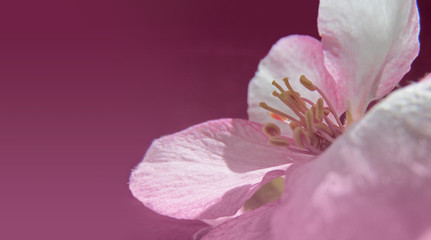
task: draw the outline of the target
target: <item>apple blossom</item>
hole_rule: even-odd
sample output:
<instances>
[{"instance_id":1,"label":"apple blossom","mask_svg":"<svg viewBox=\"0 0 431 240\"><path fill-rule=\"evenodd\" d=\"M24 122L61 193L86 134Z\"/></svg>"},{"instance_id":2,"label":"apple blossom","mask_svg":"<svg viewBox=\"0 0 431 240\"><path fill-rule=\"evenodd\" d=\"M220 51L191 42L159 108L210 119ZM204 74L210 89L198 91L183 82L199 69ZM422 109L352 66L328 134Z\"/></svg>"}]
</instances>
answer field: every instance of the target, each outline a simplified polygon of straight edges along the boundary
<instances>
[{"instance_id":1,"label":"apple blossom","mask_svg":"<svg viewBox=\"0 0 431 240\"><path fill-rule=\"evenodd\" d=\"M419 19L415 0L320 0L318 25L321 41L308 36L292 35L279 40L260 63L256 75L249 84L248 104L249 121L237 119L223 119L206 122L154 141L143 160L131 174L130 188L134 196L154 211L174 218L206 220L227 217L227 221L215 226L203 239L324 239L372 239L382 233L375 224L387 220L391 216L395 219L391 226L401 226L404 215L386 215L399 213L395 205L383 206L387 199L373 203L376 190L383 194L387 186L395 192L389 198L402 195L403 191L415 197L422 196L426 199L417 203L423 205L428 198L407 189L410 180L398 188L392 174L387 174L389 181L375 180L387 169L403 174L406 164L396 165L390 158L399 159L400 153L412 153L411 163L422 162L405 176L415 182L415 170L430 177L430 163L414 153L430 146L431 133L422 135L425 142L418 142L417 135L404 129L409 121L429 125L429 115L420 115L431 104L429 84L422 83L404 90L379 104L370 114L364 115L369 103L384 96L394 88L409 69L419 50ZM375 214L377 221L367 222L367 216L358 219L359 210ZM406 143L405 151L398 145L398 153L393 145L405 143L404 138L419 145L410 146ZM350 224L345 232L337 235L337 224ZM393 231L393 236L412 236L401 228ZM361 238L359 233L372 225L374 229ZM345 125L340 122L339 116L347 111L347 121ZM283 188L277 182L286 178L284 195L279 199ZM418 189L422 189L430 181L420 179ZM365 196L361 195L361 179L365 179ZM410 210L418 211L418 207L406 208L406 217ZM367 144L355 145L355 141L367 141ZM384 155L385 147L394 153ZM406 111L399 110L399 106L408 106ZM414 200L407 198L409 204L414 204ZM404 134L390 132L397 129ZM336 212L338 203L343 208ZM397 141L388 141L395 136ZM277 82L284 80L284 86ZM422 101L414 101L419 96Z\"/></svg>"}]
</instances>

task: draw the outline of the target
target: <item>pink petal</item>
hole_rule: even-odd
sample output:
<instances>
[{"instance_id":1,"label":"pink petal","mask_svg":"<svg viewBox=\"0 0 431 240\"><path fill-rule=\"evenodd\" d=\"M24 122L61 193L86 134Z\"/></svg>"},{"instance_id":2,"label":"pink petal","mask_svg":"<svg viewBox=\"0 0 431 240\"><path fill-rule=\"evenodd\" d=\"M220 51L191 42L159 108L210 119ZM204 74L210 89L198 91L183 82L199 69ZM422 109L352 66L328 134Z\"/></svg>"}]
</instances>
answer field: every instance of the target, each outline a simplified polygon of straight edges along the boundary
<instances>
[{"instance_id":1,"label":"pink petal","mask_svg":"<svg viewBox=\"0 0 431 240\"><path fill-rule=\"evenodd\" d=\"M284 135L289 135L290 131L289 127L270 117L268 112L260 107L258 103L263 102L290 115L297 116L277 98L272 95L272 92L277 89L270 83L275 80L284 87L283 78L289 78L291 86L304 97L308 98L314 102L320 97L316 92L311 92L301 85L299 81L300 76L304 75L323 90L324 90L339 114L345 111L344 99L338 97L338 93L333 80L324 67L323 58L322 46L320 42L312 37L306 36L293 35L281 39L273 46L268 54L259 64L258 70L249 85L248 94L248 114L250 120L264 124L272 122L280 126Z\"/></svg>"},{"instance_id":2,"label":"pink petal","mask_svg":"<svg viewBox=\"0 0 431 240\"><path fill-rule=\"evenodd\" d=\"M420 82L431 81L431 74L427 74L426 76L419 80Z\"/></svg>"},{"instance_id":3,"label":"pink petal","mask_svg":"<svg viewBox=\"0 0 431 240\"><path fill-rule=\"evenodd\" d=\"M409 240L427 236L431 223L431 85L431 81L426 81L395 92L376 106L360 121L354 125L317 159L296 169L286 181L285 195L281 199L283 204L278 212L274 214L273 222L274 236L278 239L306 240L310 239L335 240L347 239L356 240L362 239L373 240L389 239L394 240Z\"/></svg>"},{"instance_id":4,"label":"pink petal","mask_svg":"<svg viewBox=\"0 0 431 240\"><path fill-rule=\"evenodd\" d=\"M364 113L369 102L385 95L393 88L410 69L410 65L417 55L419 50L418 36L419 32L419 20L416 0L363 0L359 1L353 0L321 0L319 10L318 25L323 44L325 59L325 64L328 70L337 82L338 88L345 92L345 98L349 99L353 117L358 120Z\"/></svg>"},{"instance_id":5,"label":"pink petal","mask_svg":"<svg viewBox=\"0 0 431 240\"><path fill-rule=\"evenodd\" d=\"M224 119L207 122L197 125L175 134L163 137L153 142L144 159L131 174L130 181L130 188L133 194L148 207L161 214L177 218L192 219L214 219L220 217L234 215L247 199L262 185L284 174L283 170L289 166L293 159L298 160L304 159L308 157L295 154L285 148L270 146L267 142L267 138L262 131L262 125L243 120Z\"/></svg>"},{"instance_id":6,"label":"pink petal","mask_svg":"<svg viewBox=\"0 0 431 240\"><path fill-rule=\"evenodd\" d=\"M223 223L219 225L213 229L201 239L203 240L216 240L220 239L227 240L236 240L240 239L255 240L263 240L261 239L270 240L271 238L271 234L270 230L271 224L271 218L274 212L280 204L277 202L263 206L253 211L248 212L240 216Z\"/></svg>"},{"instance_id":7,"label":"pink petal","mask_svg":"<svg viewBox=\"0 0 431 240\"><path fill-rule=\"evenodd\" d=\"M430 227L429 225L428 230L424 231L424 233L417 239L420 240L431 240L431 225Z\"/></svg>"}]
</instances>

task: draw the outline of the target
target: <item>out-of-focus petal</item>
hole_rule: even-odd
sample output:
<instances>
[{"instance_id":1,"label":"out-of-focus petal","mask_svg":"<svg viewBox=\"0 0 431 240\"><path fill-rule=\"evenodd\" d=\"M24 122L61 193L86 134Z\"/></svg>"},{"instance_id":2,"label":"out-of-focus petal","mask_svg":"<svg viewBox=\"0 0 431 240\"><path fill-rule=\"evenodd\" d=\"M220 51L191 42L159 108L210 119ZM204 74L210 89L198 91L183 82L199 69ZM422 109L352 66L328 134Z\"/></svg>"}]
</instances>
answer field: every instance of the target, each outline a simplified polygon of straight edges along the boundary
<instances>
[{"instance_id":1,"label":"out-of-focus petal","mask_svg":"<svg viewBox=\"0 0 431 240\"><path fill-rule=\"evenodd\" d=\"M424 81L397 91L373 108L362 120L355 124L324 153L312 162L304 164L287 176L285 192L281 200L283 204L273 218L274 236L278 239L312 240L310 239L337 240L345 239L358 240L362 239L373 240L389 239L394 240L410 240L425 236L431 224L431 81Z\"/></svg>"},{"instance_id":2,"label":"out-of-focus petal","mask_svg":"<svg viewBox=\"0 0 431 240\"><path fill-rule=\"evenodd\" d=\"M262 125L244 120L222 119L197 125L178 133L163 137L153 142L144 159L131 174L130 181L130 188L134 196L150 208L161 214L177 218L192 219L212 219L235 214L260 186L284 174L283 170L289 166L293 159L300 161L310 158L293 153L285 148L271 146L267 142L267 138L262 131Z\"/></svg>"},{"instance_id":3,"label":"out-of-focus petal","mask_svg":"<svg viewBox=\"0 0 431 240\"><path fill-rule=\"evenodd\" d=\"M209 233L204 236L201 240L238 240L242 239L251 240L263 240L261 239L270 240L271 238L271 231L270 233L271 221L272 215L279 205L279 202L276 202L263 206L257 209L246 213L238 217L232 219L221 224L209 231Z\"/></svg>"},{"instance_id":4,"label":"out-of-focus petal","mask_svg":"<svg viewBox=\"0 0 431 240\"><path fill-rule=\"evenodd\" d=\"M426 75L426 76L421 79L420 78L420 82L422 82L431 81L431 73L429 74Z\"/></svg>"},{"instance_id":5,"label":"out-of-focus petal","mask_svg":"<svg viewBox=\"0 0 431 240\"><path fill-rule=\"evenodd\" d=\"M346 98L350 101L353 117L358 120L364 113L369 102L386 94L393 88L410 69L410 65L419 52L419 43L418 39L419 29L419 20L416 0L320 0L318 26L324 48L325 64L328 70L337 82L338 88L345 92Z\"/></svg>"},{"instance_id":6,"label":"out-of-focus petal","mask_svg":"<svg viewBox=\"0 0 431 240\"><path fill-rule=\"evenodd\" d=\"M429 225L428 230L424 231L424 233L416 240L431 240L431 225L430 227Z\"/></svg>"},{"instance_id":7,"label":"out-of-focus petal","mask_svg":"<svg viewBox=\"0 0 431 240\"><path fill-rule=\"evenodd\" d=\"M299 83L300 75L304 75L309 79L317 86L324 90L334 106L337 112L340 113L345 112L344 99L338 97L338 93L332 78L324 67L322 45L318 40L308 36L293 35L281 39L273 46L266 57L259 63L258 70L249 85L248 92L248 114L250 120L264 124L271 122L280 126L284 135L289 135L290 131L289 127L272 118L267 111L258 106L260 102L265 102L270 106L296 117L296 115L277 98L272 95L272 92L277 89L271 84L274 79L276 81L287 90L282 79L286 77L290 80L292 87L304 97L316 102L319 96L315 91L311 92Z\"/></svg>"}]
</instances>

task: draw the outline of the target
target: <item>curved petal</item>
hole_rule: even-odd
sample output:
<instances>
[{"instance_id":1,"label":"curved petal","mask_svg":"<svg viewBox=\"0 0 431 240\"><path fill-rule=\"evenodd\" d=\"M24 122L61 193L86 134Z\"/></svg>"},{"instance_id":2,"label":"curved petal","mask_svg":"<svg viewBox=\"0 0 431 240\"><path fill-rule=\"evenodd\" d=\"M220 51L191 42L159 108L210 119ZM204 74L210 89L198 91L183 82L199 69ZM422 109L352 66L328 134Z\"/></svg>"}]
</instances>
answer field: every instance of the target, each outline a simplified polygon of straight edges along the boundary
<instances>
[{"instance_id":1,"label":"curved petal","mask_svg":"<svg viewBox=\"0 0 431 240\"><path fill-rule=\"evenodd\" d=\"M263 240L261 239L270 240L271 238L271 234L270 230L271 226L271 219L272 215L279 205L279 202L276 202L263 206L253 211L248 212L238 217L232 219L219 225L213 229L201 239L203 240L217 240L221 239L226 240L236 240L240 239L255 240Z\"/></svg>"},{"instance_id":2,"label":"curved petal","mask_svg":"<svg viewBox=\"0 0 431 240\"><path fill-rule=\"evenodd\" d=\"M364 113L369 102L383 96L392 90L410 68L411 63L416 57L419 51L419 43L418 39L419 29L419 20L416 0L320 0L318 23L319 32L322 38L326 67L337 82L338 88L343 89L349 102L354 119L359 119Z\"/></svg>"},{"instance_id":3,"label":"curved petal","mask_svg":"<svg viewBox=\"0 0 431 240\"><path fill-rule=\"evenodd\" d=\"M285 202L274 216L273 220L274 236L278 239L312 240L310 239L336 240L347 239L357 240L361 239L374 240L386 239L403 240L417 239L428 231L431 224L431 83L427 81L412 85L396 92L374 107L372 111L340 138L322 155L308 164L304 164L287 179L285 193L281 200Z\"/></svg>"},{"instance_id":4,"label":"curved petal","mask_svg":"<svg viewBox=\"0 0 431 240\"><path fill-rule=\"evenodd\" d=\"M311 92L301 85L299 81L301 75L304 75L325 92L337 112L340 113L345 112L344 99L337 97L339 95L332 78L324 67L322 45L318 40L308 36L293 35L281 39L272 47L268 54L259 64L258 70L249 85L248 92L248 114L250 120L264 124L271 122L280 126L284 135L290 135L290 130L287 124L279 124L280 122L270 117L269 113L265 110L258 106L260 102L265 102L270 106L296 117L296 115L277 98L272 95L272 92L277 89L270 83L274 80L283 85L283 78L287 77L295 91L299 92L303 96L315 102L320 96L315 92Z\"/></svg>"},{"instance_id":5,"label":"curved petal","mask_svg":"<svg viewBox=\"0 0 431 240\"><path fill-rule=\"evenodd\" d=\"M262 125L243 120L223 119L208 122L194 126L183 131L154 141L143 160L132 173L130 179L130 188L134 196L150 208L161 214L177 218L192 219L213 219L221 217L234 215L259 187L272 180L283 175L293 159L300 160L308 157L292 153L285 148L275 147L267 144L267 138L261 130Z\"/></svg>"}]
</instances>

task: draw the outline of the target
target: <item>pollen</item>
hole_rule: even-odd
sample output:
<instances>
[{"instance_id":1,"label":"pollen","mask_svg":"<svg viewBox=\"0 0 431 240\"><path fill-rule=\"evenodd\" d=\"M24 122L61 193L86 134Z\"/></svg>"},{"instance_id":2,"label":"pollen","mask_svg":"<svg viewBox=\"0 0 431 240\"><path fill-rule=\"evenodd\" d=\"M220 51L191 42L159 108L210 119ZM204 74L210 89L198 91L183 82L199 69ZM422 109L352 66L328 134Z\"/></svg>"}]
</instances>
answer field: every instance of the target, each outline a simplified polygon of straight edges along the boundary
<instances>
[{"instance_id":1,"label":"pollen","mask_svg":"<svg viewBox=\"0 0 431 240\"><path fill-rule=\"evenodd\" d=\"M267 123L263 128L263 132L266 133L264 134L271 138L272 137L276 137L280 136L281 132L280 128L275 124L271 123Z\"/></svg>"},{"instance_id":2,"label":"pollen","mask_svg":"<svg viewBox=\"0 0 431 240\"><path fill-rule=\"evenodd\" d=\"M281 147L285 147L293 151L316 155L322 152L331 145L336 138L343 133L344 127L331 103L323 91L310 80L302 74L299 80L302 85L308 90L313 92L316 91L320 96L316 102L310 100L301 96L299 92L295 91L287 78L282 79L287 90L275 81L271 84L277 89L271 94L280 100L293 114L289 114L282 110L274 108L263 102L258 105L271 113L270 116L284 124L288 124L292 132L293 139L281 135L281 130L276 124L272 123L265 124L263 131L268 138L269 144Z\"/></svg>"},{"instance_id":3,"label":"pollen","mask_svg":"<svg viewBox=\"0 0 431 240\"><path fill-rule=\"evenodd\" d=\"M317 90L316 89L316 88L312 82L303 75L301 75L300 79L300 83L305 87L311 91Z\"/></svg>"}]
</instances>

